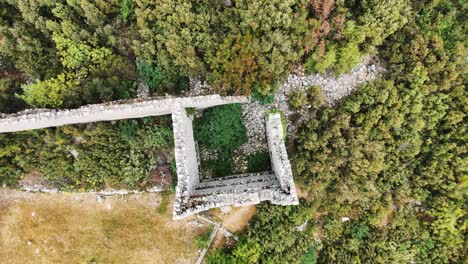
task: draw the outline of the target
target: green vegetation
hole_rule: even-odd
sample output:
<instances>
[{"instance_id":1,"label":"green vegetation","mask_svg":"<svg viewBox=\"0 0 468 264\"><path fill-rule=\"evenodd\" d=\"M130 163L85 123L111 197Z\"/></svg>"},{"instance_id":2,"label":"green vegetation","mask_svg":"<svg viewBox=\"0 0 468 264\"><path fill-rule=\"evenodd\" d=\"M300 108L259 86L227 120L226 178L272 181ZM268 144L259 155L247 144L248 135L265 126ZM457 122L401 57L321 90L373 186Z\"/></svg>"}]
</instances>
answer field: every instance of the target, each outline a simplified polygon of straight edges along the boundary
<instances>
[{"instance_id":1,"label":"green vegetation","mask_svg":"<svg viewBox=\"0 0 468 264\"><path fill-rule=\"evenodd\" d=\"M349 56L368 50L374 53L374 46L381 45L378 51L388 71L384 78L361 86L356 93L342 100L334 108L326 107L319 89L313 86L308 92L295 92L290 102L291 106L298 109L310 104L313 118L300 129L296 155L293 160L294 174L302 190L311 201L302 205L311 211L305 216L316 229L307 237L296 236L296 230L288 229L289 210L265 205L260 206L258 217L235 247L213 252L210 258L210 263L404 263L409 262L432 263L463 263L464 254L466 197L466 169L464 156L466 156L466 91L464 87L466 72L464 61L466 38L462 32L466 31L463 15L466 5L456 1L429 1L413 4L410 11L409 2L400 1L392 4L391 9L384 1L362 1L353 7L363 13L356 23L346 22L344 28L364 36L347 43L348 32L341 41L334 36L340 8L330 9L321 15L332 17L332 38L320 36L317 47L305 65L308 70L321 72L331 66L338 73L346 71L355 62L343 66L339 54L346 48ZM327 41L321 61L315 58L323 39ZM328 2L311 1L315 10L324 10ZM313 243L308 240L319 233L321 243ZM318 28L331 26L322 21ZM350 221L341 221L341 217L349 217ZM296 246L290 250L287 241Z\"/></svg>"},{"instance_id":2,"label":"green vegetation","mask_svg":"<svg viewBox=\"0 0 468 264\"><path fill-rule=\"evenodd\" d=\"M232 263L296 263L311 247L316 245L317 237L317 228L313 223L309 223L301 232L296 227L301 225L311 217L311 210L309 205L303 201L302 205L281 207L268 204L262 204L257 207L257 215L253 221L248 231L233 249L228 249L224 252L220 251L216 251L209 256L209 263L223 264Z\"/></svg>"},{"instance_id":3,"label":"green vegetation","mask_svg":"<svg viewBox=\"0 0 468 264\"><path fill-rule=\"evenodd\" d=\"M246 129L243 123L242 114L242 107L238 104L229 104L211 108L205 111L200 119L195 121L194 134L195 132L195 138L199 143L205 145L209 150L226 151L231 151L239 147L246 142L247 142Z\"/></svg>"},{"instance_id":4,"label":"green vegetation","mask_svg":"<svg viewBox=\"0 0 468 264\"><path fill-rule=\"evenodd\" d=\"M34 171L38 171L43 179L50 181L52 185L64 189L96 188L100 189L106 187L123 188L140 188L145 187L148 173L156 164L156 157L161 153L168 158L172 150L172 132L169 127L170 119L159 117L136 120L126 120L118 121L113 125L108 122L93 123L88 125L77 125L5 134L0 134L0 182L15 186L21 175Z\"/></svg>"},{"instance_id":5,"label":"green vegetation","mask_svg":"<svg viewBox=\"0 0 468 264\"><path fill-rule=\"evenodd\" d=\"M0 0L0 111L8 113L31 107L75 108L86 104L134 97L139 80L145 82L153 95L176 94L188 87L188 77L198 77L209 82L218 93L250 95L261 104L270 104L279 83L299 64L308 74L329 72L340 74L348 72L366 55L376 55L386 70L381 79L363 85L353 94L328 107L319 86L313 86L306 90L292 92L289 103L291 108L311 116L293 137L296 153L291 153L295 179L307 201L296 207L280 207L264 204L259 206L258 214L236 246L212 253L211 263L462 263L465 257L466 231L466 112L466 2L457 0L391 1L378 0L346 1L312 0L232 1L184 0L148 1L102 1ZM168 158L171 141L169 119L144 119L64 127L0 135L0 182L14 187L24 174L36 171L52 184L63 189L118 187L140 188L145 186L148 171L155 166L155 157L162 153ZM228 105L207 110L195 123L195 136L200 145L218 154L218 159L201 163L216 175L232 174L233 152L247 140L240 105ZM258 153L247 158L249 170L263 170L268 164L266 154ZM310 221L303 232L295 229L306 220Z\"/></svg>"},{"instance_id":6,"label":"green vegetation","mask_svg":"<svg viewBox=\"0 0 468 264\"><path fill-rule=\"evenodd\" d=\"M202 170L206 171L207 170L210 172L213 177L217 178L232 175L234 174L233 163L233 156L231 152L229 151L221 151L223 152L219 152L216 158L206 160L206 161L202 160L201 162Z\"/></svg>"},{"instance_id":7,"label":"green vegetation","mask_svg":"<svg viewBox=\"0 0 468 264\"><path fill-rule=\"evenodd\" d=\"M218 92L228 94L253 94L256 99L266 103L270 102L278 83L290 72L294 64L303 62L306 70L310 72L323 72L330 69L338 73L347 72L358 63L363 54L375 53L377 46L407 23L410 8L409 1L399 0L394 3L378 0L358 1L307 1L303 0L237 1L229 7L223 1L179 1L169 0L157 4L150 0L100 1L72 1L60 2L48 0L30 1L1 0L0 5L0 53L2 61L0 69L0 79L15 80L24 86L23 90L1 89L1 97L13 97L17 94L33 107L75 108L85 104L135 97L136 81L143 80L154 94L167 93L174 94L188 87L188 77L202 77L209 81ZM16 110L17 105L13 105L9 112Z\"/></svg>"},{"instance_id":8,"label":"green vegetation","mask_svg":"<svg viewBox=\"0 0 468 264\"><path fill-rule=\"evenodd\" d=\"M257 152L253 154L252 154L247 157L248 167L248 172L259 172L271 170L271 164L269 152Z\"/></svg>"},{"instance_id":9,"label":"green vegetation","mask_svg":"<svg viewBox=\"0 0 468 264\"><path fill-rule=\"evenodd\" d=\"M195 243L199 249L201 249L208 248L209 244L209 239L212 232L212 227L205 232L195 237Z\"/></svg>"}]
</instances>

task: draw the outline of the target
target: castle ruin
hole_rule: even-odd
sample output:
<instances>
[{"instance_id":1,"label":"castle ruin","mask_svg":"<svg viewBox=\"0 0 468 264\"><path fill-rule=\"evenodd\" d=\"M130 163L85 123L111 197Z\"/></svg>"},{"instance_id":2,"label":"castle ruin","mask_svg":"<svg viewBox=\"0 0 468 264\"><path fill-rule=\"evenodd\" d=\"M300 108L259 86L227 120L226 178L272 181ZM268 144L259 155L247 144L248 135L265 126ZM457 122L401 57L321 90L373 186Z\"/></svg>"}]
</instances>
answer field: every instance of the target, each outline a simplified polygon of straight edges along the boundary
<instances>
[{"instance_id":1,"label":"castle ruin","mask_svg":"<svg viewBox=\"0 0 468 264\"><path fill-rule=\"evenodd\" d=\"M12 132L74 124L155 116L171 114L173 122L174 144L174 150L177 173L177 183L173 213L174 219L180 219L193 214L213 208L229 205L239 206L259 203L265 201L280 205L298 205L298 200L295 188L290 164L286 150L281 119L279 113L271 113L266 118L266 128L272 171L257 173L242 174L206 180L201 180L197 156L196 146L193 134L192 119L187 115L186 108L192 108L203 109L219 105L235 103L249 103L249 97L233 96L222 97L218 95L208 95L206 96L151 98L91 105L71 110L27 110L20 113L0 116L0 133Z\"/></svg>"}]
</instances>

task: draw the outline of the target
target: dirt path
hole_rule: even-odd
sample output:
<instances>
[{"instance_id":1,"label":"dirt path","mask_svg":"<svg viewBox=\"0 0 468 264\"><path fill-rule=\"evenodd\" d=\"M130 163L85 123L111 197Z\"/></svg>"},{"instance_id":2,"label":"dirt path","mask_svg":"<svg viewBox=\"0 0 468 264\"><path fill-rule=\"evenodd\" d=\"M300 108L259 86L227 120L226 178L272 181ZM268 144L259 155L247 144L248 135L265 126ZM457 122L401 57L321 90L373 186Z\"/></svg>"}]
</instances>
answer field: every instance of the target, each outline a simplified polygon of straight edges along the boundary
<instances>
[{"instance_id":1,"label":"dirt path","mask_svg":"<svg viewBox=\"0 0 468 264\"><path fill-rule=\"evenodd\" d=\"M224 215L220 216L220 221L223 227L227 229L230 232L234 234L240 234L247 226L249 221L254 217L256 213L256 208L254 204L249 206L233 207L230 212ZM221 248L225 245L227 241L226 237L222 234L223 233L219 231L213 242L211 248Z\"/></svg>"},{"instance_id":2,"label":"dirt path","mask_svg":"<svg viewBox=\"0 0 468 264\"><path fill-rule=\"evenodd\" d=\"M97 199L96 195L59 193L59 194L30 193L0 188L0 259L5 263L88 263L92 262L103 263L194 263L198 255L198 251L193 242L194 237L208 229L208 224L194 224L193 218L189 218L179 221L172 221L171 209L161 213L159 207L161 200L161 195L156 193L150 194L136 194L123 197L108 197L102 200ZM172 207L172 195L168 207Z\"/></svg>"}]
</instances>

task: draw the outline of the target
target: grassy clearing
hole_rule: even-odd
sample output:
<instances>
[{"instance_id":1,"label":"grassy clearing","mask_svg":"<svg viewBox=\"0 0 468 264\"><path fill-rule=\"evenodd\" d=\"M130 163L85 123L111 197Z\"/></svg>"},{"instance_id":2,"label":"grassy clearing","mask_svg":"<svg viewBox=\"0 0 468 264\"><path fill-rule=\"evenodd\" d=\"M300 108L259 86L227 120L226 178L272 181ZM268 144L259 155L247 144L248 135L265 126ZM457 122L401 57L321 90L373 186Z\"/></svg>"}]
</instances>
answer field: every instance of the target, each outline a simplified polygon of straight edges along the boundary
<instances>
[{"instance_id":1,"label":"grassy clearing","mask_svg":"<svg viewBox=\"0 0 468 264\"><path fill-rule=\"evenodd\" d=\"M14 191L0 189L0 259L5 263L89 263L93 261L100 263L193 263L198 254L193 238L207 231L208 226L196 227L187 225L188 220L173 222L170 209L162 213L160 209L162 199L161 195L155 194L137 195L124 199L115 197L105 199L103 203L98 203L93 195L80 195L58 194L54 195L40 194L26 194ZM172 197L167 198L172 205Z\"/></svg>"}]
</instances>

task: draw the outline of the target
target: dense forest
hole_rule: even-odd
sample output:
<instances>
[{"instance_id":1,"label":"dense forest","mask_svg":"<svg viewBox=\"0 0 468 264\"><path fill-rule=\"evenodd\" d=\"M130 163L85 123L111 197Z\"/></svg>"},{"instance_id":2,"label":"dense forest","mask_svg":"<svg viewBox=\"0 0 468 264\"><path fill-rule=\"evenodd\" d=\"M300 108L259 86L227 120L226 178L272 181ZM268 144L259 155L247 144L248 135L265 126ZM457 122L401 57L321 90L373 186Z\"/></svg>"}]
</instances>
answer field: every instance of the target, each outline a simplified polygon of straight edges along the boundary
<instances>
[{"instance_id":1,"label":"dense forest","mask_svg":"<svg viewBox=\"0 0 468 264\"><path fill-rule=\"evenodd\" d=\"M466 2L461 0L388 1L378 0L250 0L211 1L207 0L166 0L157 2L146 0L66 0L0 0L0 113L9 113L28 108L75 108L86 104L136 97L138 85L146 85L152 95L179 94L188 88L189 78L196 77L208 81L216 93L248 95L263 102L274 93L283 80L300 64L307 74L331 72L337 75L349 72L365 55L377 56L386 70L380 79L363 85L353 94L330 106L319 100L319 87L312 87L313 96L303 96L289 103L299 109L309 100L311 118L299 129L292 159L295 181L305 196L298 207L279 207L266 204L259 205L257 215L236 245L210 253L209 263L463 263L466 259L467 164L466 145L467 104L466 87ZM146 184L146 174L155 166L158 155L170 161L172 140L170 121L164 117L46 129L19 133L0 134L0 183L14 187L24 174L37 170L46 179L63 189L100 188L111 186L138 188ZM209 146L227 149L222 138L205 136L211 128L201 126L196 134ZM234 138L229 144L238 145Z\"/></svg>"}]
</instances>

